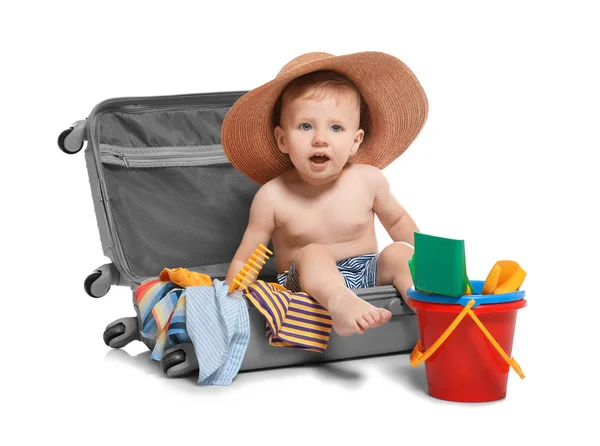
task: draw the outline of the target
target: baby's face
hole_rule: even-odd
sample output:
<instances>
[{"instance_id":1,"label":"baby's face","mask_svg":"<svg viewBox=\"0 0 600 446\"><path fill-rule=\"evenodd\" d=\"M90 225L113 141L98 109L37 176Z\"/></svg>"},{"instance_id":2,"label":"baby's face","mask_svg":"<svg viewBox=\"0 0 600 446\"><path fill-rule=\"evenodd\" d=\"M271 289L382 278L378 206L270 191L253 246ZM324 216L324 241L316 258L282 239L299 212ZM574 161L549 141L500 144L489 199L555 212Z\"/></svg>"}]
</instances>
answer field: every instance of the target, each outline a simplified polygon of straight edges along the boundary
<instances>
[{"instance_id":1,"label":"baby's face","mask_svg":"<svg viewBox=\"0 0 600 446\"><path fill-rule=\"evenodd\" d=\"M356 153L363 138L364 132L359 128L360 120L360 109L355 98L349 94L342 95L337 98L330 94L326 94L322 99L317 100L313 99L297 98L284 102L281 113L281 125L275 129L275 135L279 148L283 153L287 153L302 179L311 184L324 184L336 179L346 164L350 156Z\"/></svg>"}]
</instances>

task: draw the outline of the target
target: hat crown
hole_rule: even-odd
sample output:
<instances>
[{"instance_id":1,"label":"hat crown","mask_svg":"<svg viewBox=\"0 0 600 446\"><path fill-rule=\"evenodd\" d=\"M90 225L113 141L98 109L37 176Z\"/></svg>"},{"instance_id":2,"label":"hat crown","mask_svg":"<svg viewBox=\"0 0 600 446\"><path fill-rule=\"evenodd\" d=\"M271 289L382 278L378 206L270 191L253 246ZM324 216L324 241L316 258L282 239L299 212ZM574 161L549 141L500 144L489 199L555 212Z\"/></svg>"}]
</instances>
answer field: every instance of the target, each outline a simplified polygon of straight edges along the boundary
<instances>
[{"instance_id":1,"label":"hat crown","mask_svg":"<svg viewBox=\"0 0 600 446\"><path fill-rule=\"evenodd\" d=\"M336 57L330 53L322 52L309 52L301 55L295 58L286 64L279 72L276 77L279 77L295 69L304 64L317 61L325 58Z\"/></svg>"}]
</instances>

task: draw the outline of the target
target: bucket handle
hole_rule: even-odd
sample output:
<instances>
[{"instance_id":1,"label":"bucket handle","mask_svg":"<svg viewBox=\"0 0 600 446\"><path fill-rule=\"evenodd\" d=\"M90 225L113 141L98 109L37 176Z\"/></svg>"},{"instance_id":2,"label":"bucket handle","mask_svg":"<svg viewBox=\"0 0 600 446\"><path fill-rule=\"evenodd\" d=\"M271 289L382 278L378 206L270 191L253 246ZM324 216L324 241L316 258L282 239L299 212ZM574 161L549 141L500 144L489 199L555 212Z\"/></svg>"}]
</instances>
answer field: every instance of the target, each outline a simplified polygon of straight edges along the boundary
<instances>
[{"instance_id":1,"label":"bucket handle","mask_svg":"<svg viewBox=\"0 0 600 446\"><path fill-rule=\"evenodd\" d=\"M516 360L508 356L477 316L471 309L475 302L472 298L449 326L435 342L425 351L423 351L423 346L420 338L415 346L410 356L410 362L413 367L416 367L429 358L446 340L467 314L473 319L476 324L502 357L515 371L521 379L526 378Z\"/></svg>"},{"instance_id":2,"label":"bucket handle","mask_svg":"<svg viewBox=\"0 0 600 446\"><path fill-rule=\"evenodd\" d=\"M429 358L446 340L466 315L475 302L475 300L471 299L449 326L435 342L430 347L427 351L423 351L423 346L421 340L419 339L410 356L410 362L413 367L416 367Z\"/></svg>"}]
</instances>

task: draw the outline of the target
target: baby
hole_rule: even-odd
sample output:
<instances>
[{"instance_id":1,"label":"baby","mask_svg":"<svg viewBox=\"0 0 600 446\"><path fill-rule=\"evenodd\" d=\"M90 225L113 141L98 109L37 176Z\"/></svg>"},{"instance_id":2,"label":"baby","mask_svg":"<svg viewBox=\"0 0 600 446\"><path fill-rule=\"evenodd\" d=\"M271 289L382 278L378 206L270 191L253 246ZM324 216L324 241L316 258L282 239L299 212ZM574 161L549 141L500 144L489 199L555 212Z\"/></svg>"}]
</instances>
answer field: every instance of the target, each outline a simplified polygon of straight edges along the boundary
<instances>
[{"instance_id":1,"label":"baby","mask_svg":"<svg viewBox=\"0 0 600 446\"><path fill-rule=\"evenodd\" d=\"M414 232L419 230L414 221L392 194L386 178L378 167L351 162L367 136L361 121L361 109L365 125L369 117L375 120L360 91L350 79L337 71L326 69L313 71L296 77L286 84L273 107L273 133L276 150L288 157L291 165L261 187L252 202L248 225L225 278L229 284L259 244L267 245L272 239L279 282L290 290L307 292L329 311L335 333L343 336L360 333L389 321L392 315L388 310L375 307L357 296L351 289L393 284L404 298L413 281L407 264L413 253ZM394 242L379 253L374 224L375 214ZM223 146L228 151L226 133L231 124L227 116L223 131Z\"/></svg>"}]
</instances>

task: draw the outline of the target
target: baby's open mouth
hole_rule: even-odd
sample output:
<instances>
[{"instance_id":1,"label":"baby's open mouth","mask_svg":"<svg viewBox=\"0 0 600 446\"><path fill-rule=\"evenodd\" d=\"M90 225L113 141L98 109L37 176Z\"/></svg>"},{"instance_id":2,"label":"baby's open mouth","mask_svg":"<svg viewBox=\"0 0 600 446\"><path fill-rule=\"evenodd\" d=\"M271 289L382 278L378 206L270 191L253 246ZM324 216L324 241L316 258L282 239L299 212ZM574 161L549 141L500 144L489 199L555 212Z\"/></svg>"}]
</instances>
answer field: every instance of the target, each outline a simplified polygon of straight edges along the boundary
<instances>
[{"instance_id":1,"label":"baby's open mouth","mask_svg":"<svg viewBox=\"0 0 600 446\"><path fill-rule=\"evenodd\" d=\"M330 159L325 155L315 155L311 157L310 156L310 160L315 163L318 164L322 164L328 161Z\"/></svg>"}]
</instances>

